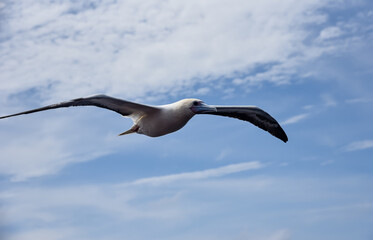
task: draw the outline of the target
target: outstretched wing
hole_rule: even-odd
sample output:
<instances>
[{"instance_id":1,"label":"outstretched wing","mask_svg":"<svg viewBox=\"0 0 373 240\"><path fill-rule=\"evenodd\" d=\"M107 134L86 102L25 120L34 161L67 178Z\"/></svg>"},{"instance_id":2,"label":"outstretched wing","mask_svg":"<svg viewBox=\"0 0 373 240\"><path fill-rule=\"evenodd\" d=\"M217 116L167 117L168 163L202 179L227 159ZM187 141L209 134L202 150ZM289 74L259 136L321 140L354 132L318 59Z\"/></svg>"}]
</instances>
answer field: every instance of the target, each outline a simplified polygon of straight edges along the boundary
<instances>
[{"instance_id":1,"label":"outstretched wing","mask_svg":"<svg viewBox=\"0 0 373 240\"><path fill-rule=\"evenodd\" d=\"M277 121L271 116L266 112L259 108L255 106L211 106L216 108L218 110L215 112L209 112L205 114L217 115L235 118L242 120L247 121L264 130L269 132L269 133L287 143L288 139L286 134Z\"/></svg>"},{"instance_id":2,"label":"outstretched wing","mask_svg":"<svg viewBox=\"0 0 373 240\"><path fill-rule=\"evenodd\" d=\"M60 108L75 106L94 106L114 111L124 116L129 116L133 114L136 115L149 114L160 110L155 107L136 103L115 98L104 95L94 95L92 96L83 98L79 98L55 104L50 105L43 107L31 110L9 115L0 117L0 119L26 114L53 109Z\"/></svg>"}]
</instances>

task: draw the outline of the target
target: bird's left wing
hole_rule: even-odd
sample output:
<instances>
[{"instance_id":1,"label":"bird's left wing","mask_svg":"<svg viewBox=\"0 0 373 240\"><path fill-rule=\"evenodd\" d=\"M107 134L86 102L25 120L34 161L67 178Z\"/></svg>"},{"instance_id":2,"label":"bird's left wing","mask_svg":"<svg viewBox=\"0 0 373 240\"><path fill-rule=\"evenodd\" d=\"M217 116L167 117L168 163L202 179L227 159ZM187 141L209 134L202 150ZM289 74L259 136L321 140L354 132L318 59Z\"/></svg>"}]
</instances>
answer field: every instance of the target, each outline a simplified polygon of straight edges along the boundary
<instances>
[{"instance_id":1,"label":"bird's left wing","mask_svg":"<svg viewBox=\"0 0 373 240\"><path fill-rule=\"evenodd\" d=\"M264 130L269 132L269 133L287 143L288 139L286 134L277 121L271 116L266 112L259 108L255 106L211 106L216 108L217 112L209 112L206 114L210 114L231 117L250 122L260 128Z\"/></svg>"},{"instance_id":2,"label":"bird's left wing","mask_svg":"<svg viewBox=\"0 0 373 240\"><path fill-rule=\"evenodd\" d=\"M50 105L43 107L35 109L14 114L0 117L0 119L26 114L53 109L60 108L75 106L94 106L114 111L124 116L128 116L132 114L148 114L153 113L160 110L156 107L150 106L136 103L107 96L105 95L94 95L92 96L83 98L79 98L55 104Z\"/></svg>"}]
</instances>

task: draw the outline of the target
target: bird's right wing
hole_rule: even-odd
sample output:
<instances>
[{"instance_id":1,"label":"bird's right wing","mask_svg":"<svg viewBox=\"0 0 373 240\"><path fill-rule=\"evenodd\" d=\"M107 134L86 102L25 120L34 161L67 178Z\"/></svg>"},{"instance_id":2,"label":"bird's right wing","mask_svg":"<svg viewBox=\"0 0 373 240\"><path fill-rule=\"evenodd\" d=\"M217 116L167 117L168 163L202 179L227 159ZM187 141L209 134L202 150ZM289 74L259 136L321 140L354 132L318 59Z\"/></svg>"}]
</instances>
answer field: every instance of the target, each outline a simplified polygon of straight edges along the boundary
<instances>
[{"instance_id":1,"label":"bird's right wing","mask_svg":"<svg viewBox=\"0 0 373 240\"><path fill-rule=\"evenodd\" d=\"M43 107L31 110L9 115L0 117L0 119L26 114L53 109L60 108L75 106L94 106L114 111L124 116L129 116L133 114L136 115L148 114L153 113L160 110L158 108L151 106L136 103L107 96L105 95L95 95L83 98L79 98L55 104L50 105Z\"/></svg>"},{"instance_id":2,"label":"bird's right wing","mask_svg":"<svg viewBox=\"0 0 373 240\"><path fill-rule=\"evenodd\" d=\"M208 112L208 114L224 116L235 118L246 121L250 122L256 126L264 130L269 132L269 133L287 143L288 139L286 134L277 121L271 116L266 112L259 108L255 106L211 106L216 108L217 112Z\"/></svg>"}]
</instances>

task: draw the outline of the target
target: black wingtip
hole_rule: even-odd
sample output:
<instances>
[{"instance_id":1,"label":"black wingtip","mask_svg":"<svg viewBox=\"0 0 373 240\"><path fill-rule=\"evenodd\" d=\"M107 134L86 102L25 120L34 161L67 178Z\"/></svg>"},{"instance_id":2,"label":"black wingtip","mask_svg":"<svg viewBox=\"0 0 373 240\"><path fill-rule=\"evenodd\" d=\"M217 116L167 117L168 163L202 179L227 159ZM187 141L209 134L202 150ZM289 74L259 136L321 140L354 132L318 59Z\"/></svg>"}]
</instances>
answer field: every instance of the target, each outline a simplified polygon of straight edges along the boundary
<instances>
[{"instance_id":1,"label":"black wingtip","mask_svg":"<svg viewBox=\"0 0 373 240\"><path fill-rule=\"evenodd\" d=\"M288 138L285 132L280 125L276 122L276 127L273 127L267 130L267 131L275 137L281 140L285 143L288 141Z\"/></svg>"},{"instance_id":2,"label":"black wingtip","mask_svg":"<svg viewBox=\"0 0 373 240\"><path fill-rule=\"evenodd\" d=\"M288 141L288 138L284 130L280 127L274 136L275 136L281 140L285 143Z\"/></svg>"},{"instance_id":3,"label":"black wingtip","mask_svg":"<svg viewBox=\"0 0 373 240\"><path fill-rule=\"evenodd\" d=\"M0 119L3 119L12 117L20 115L21 114L11 114L13 115L0 116Z\"/></svg>"}]
</instances>

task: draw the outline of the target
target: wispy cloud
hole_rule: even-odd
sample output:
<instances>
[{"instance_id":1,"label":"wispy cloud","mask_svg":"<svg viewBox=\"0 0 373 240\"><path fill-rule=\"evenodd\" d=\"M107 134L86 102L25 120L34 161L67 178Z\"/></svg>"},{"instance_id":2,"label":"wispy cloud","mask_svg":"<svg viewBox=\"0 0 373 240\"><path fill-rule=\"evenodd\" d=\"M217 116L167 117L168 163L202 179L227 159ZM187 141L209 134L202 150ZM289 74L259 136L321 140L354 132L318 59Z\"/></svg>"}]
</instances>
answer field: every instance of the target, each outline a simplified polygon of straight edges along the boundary
<instances>
[{"instance_id":1,"label":"wispy cloud","mask_svg":"<svg viewBox=\"0 0 373 240\"><path fill-rule=\"evenodd\" d=\"M271 235L268 239L269 240L287 240L291 239L291 234L289 230L287 229L282 229L278 231Z\"/></svg>"},{"instance_id":2,"label":"wispy cloud","mask_svg":"<svg viewBox=\"0 0 373 240\"><path fill-rule=\"evenodd\" d=\"M342 35L343 33L343 32L339 27L333 26L332 27L328 27L324 29L320 32L320 34L319 38L322 40L324 40L338 37Z\"/></svg>"},{"instance_id":3,"label":"wispy cloud","mask_svg":"<svg viewBox=\"0 0 373 240\"><path fill-rule=\"evenodd\" d=\"M154 185L167 183L184 180L189 180L204 179L214 177L218 177L234 173L246 171L254 169L258 169L264 167L260 162L254 161L255 162L250 162L235 164L230 165L217 168L200 171L182 173L163 176L147 178L139 179L133 182L133 184L154 184Z\"/></svg>"},{"instance_id":4,"label":"wispy cloud","mask_svg":"<svg viewBox=\"0 0 373 240\"><path fill-rule=\"evenodd\" d=\"M133 98L153 94L174 93L198 83L210 81L219 81L225 76L231 76L237 73L245 73L259 65L275 64L267 71L256 74L254 78L244 80L253 83L265 81L280 83L289 81L288 76L296 74L300 64L318 57L323 51L322 47L309 51L304 51L314 47L303 44L308 37L304 30L311 24L317 25L327 20L318 10L328 5L327 1L300 1L286 0L273 9L273 0L263 0L260 4L248 1L234 0L228 9L224 1L206 1L202 2L193 0L185 2L169 2L157 1L152 4L146 4L139 2L96 2L91 5L72 2L54 2L32 3L25 1L12 2L12 10L7 13L8 18L3 19L3 33L4 37L0 43L0 58L4 64L0 65L0 79L13 79L5 82L0 86L3 94L9 95L32 88L36 88L43 93L44 99L61 99L102 92Z\"/></svg>"},{"instance_id":5,"label":"wispy cloud","mask_svg":"<svg viewBox=\"0 0 373 240\"><path fill-rule=\"evenodd\" d=\"M291 239L291 233L289 229L279 229L279 230L268 232L264 234L255 234L255 235L246 230L240 233L239 237L236 239L243 240L251 239L264 240L287 240Z\"/></svg>"},{"instance_id":6,"label":"wispy cloud","mask_svg":"<svg viewBox=\"0 0 373 240\"><path fill-rule=\"evenodd\" d=\"M68 239L77 235L78 233L75 229L71 228L46 228L44 229L40 229L21 232L16 233L11 235L12 236L5 236L7 240L35 240L40 239L59 240L63 240Z\"/></svg>"},{"instance_id":7,"label":"wispy cloud","mask_svg":"<svg viewBox=\"0 0 373 240\"><path fill-rule=\"evenodd\" d=\"M12 181L24 181L36 177L47 175L55 174L69 164L88 161L106 155L119 148L121 149L138 144L138 141L147 141L143 138L118 138L116 133L112 131L113 124L116 118L109 118L101 119L103 112L99 110L83 114L84 110L79 111L77 115L73 109L69 109L67 116L58 111L51 113L45 113L44 117L31 116L9 120L5 120L0 123L9 127L2 131L2 138L0 138L0 150L2 153L0 164L0 175L9 176ZM112 126L110 127L98 127L101 121L106 123L100 126ZM95 116L95 121L91 121L91 116ZM128 127L132 124L128 119ZM85 121L85 125L80 123ZM124 140L126 144L122 145Z\"/></svg>"},{"instance_id":8,"label":"wispy cloud","mask_svg":"<svg viewBox=\"0 0 373 240\"><path fill-rule=\"evenodd\" d=\"M369 103L373 102L373 99L369 98L355 98L351 99L348 99L344 101L347 103L355 104L358 103Z\"/></svg>"},{"instance_id":9,"label":"wispy cloud","mask_svg":"<svg viewBox=\"0 0 373 240\"><path fill-rule=\"evenodd\" d=\"M150 239L155 234L163 239L174 239L174 235L179 235L182 228L198 229L198 232L190 232L179 239L199 239L200 234L205 234L207 239L226 239L240 229L250 226L250 231L245 232L240 239L286 240L293 236L288 226L298 229L305 225L311 219L318 224L330 223L334 229L345 224L353 223L357 218L346 217L346 209L349 213L371 216L372 204L370 200L372 195L368 190L370 181L366 177L352 178L338 178L322 175L317 178L301 178L296 181L286 172L276 178L272 176L202 179L183 185L178 183L153 185L149 184L119 184L114 183L61 186L20 186L16 188L4 187L0 193L0 211L2 216L0 226L9 240L27 239L34 240L45 237L58 240L77 239L122 239L123 235L133 239ZM216 232L216 226L224 226L222 232L223 236L214 237ZM257 215L264 215L265 221L258 221ZM314 230L304 232L313 237ZM340 205L334 205L337 197ZM227 216L231 221L227 222L223 216ZM364 191L356 192L357 187ZM284 221L278 226L279 219ZM288 203L297 202L296 206ZM367 198L366 203L360 201Z\"/></svg>"},{"instance_id":10,"label":"wispy cloud","mask_svg":"<svg viewBox=\"0 0 373 240\"><path fill-rule=\"evenodd\" d=\"M345 151L355 151L362 150L366 149L373 148L373 140L362 140L364 141L359 141L353 142L349 144L345 147L344 148Z\"/></svg>"},{"instance_id":11,"label":"wispy cloud","mask_svg":"<svg viewBox=\"0 0 373 240\"><path fill-rule=\"evenodd\" d=\"M337 106L337 102L332 95L328 94L322 94L321 97L322 101L323 100L325 108L326 107L332 107Z\"/></svg>"},{"instance_id":12,"label":"wispy cloud","mask_svg":"<svg viewBox=\"0 0 373 240\"><path fill-rule=\"evenodd\" d=\"M322 166L324 166L329 165L334 163L335 161L331 159L324 161L319 164Z\"/></svg>"},{"instance_id":13,"label":"wispy cloud","mask_svg":"<svg viewBox=\"0 0 373 240\"><path fill-rule=\"evenodd\" d=\"M231 154L233 153L231 152L233 152L231 148L225 148L224 149L223 148L217 156L216 159L218 161L220 161L224 159Z\"/></svg>"},{"instance_id":14,"label":"wispy cloud","mask_svg":"<svg viewBox=\"0 0 373 240\"><path fill-rule=\"evenodd\" d=\"M287 125L296 123L308 117L309 115L309 113L306 113L302 114L296 115L292 117L291 117L288 119L282 122L281 125Z\"/></svg>"}]
</instances>

